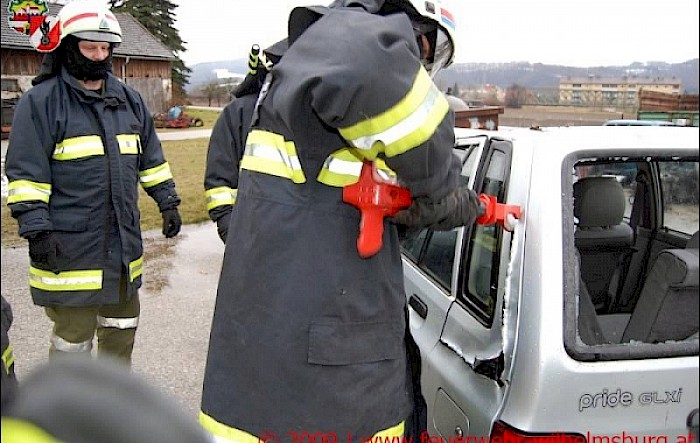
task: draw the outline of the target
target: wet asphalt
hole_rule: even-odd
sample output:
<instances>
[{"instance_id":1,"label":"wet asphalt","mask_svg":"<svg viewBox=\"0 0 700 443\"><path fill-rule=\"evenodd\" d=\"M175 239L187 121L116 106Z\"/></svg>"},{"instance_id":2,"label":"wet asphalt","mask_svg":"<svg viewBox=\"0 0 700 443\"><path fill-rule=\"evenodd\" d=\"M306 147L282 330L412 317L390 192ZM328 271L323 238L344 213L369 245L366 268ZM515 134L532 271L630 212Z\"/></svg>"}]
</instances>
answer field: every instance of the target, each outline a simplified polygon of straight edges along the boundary
<instances>
[{"instance_id":1,"label":"wet asphalt","mask_svg":"<svg viewBox=\"0 0 700 443\"><path fill-rule=\"evenodd\" d=\"M152 382L196 420L199 411L202 382L211 322L224 247L217 234L215 224L207 222L201 224L185 225L175 239L165 239L158 230L144 232L144 257L143 285L140 291L141 313L132 360L133 373ZM26 245L1 248L1 292L13 308L14 321L9 333L14 352L16 373L20 382L36 367L47 362L51 325L42 308L33 305L28 289L28 249ZM192 130L161 135L161 139L173 139L207 137L211 130ZM3 141L3 159L7 141Z\"/></svg>"},{"instance_id":2,"label":"wet asphalt","mask_svg":"<svg viewBox=\"0 0 700 443\"><path fill-rule=\"evenodd\" d=\"M159 231L144 232L145 257L143 278L144 284L140 291L141 311L132 361L133 371L139 376L148 379L181 405L195 420L199 409L203 374L217 285L223 254L223 243L219 240L214 223L184 225L181 232L175 239L165 239ZM42 308L33 305L28 288L28 250L26 246L14 247L2 247L2 294L12 306L14 319L9 335L14 351L16 372L20 382L34 368L48 361L49 336L51 332L51 325Z\"/></svg>"}]
</instances>

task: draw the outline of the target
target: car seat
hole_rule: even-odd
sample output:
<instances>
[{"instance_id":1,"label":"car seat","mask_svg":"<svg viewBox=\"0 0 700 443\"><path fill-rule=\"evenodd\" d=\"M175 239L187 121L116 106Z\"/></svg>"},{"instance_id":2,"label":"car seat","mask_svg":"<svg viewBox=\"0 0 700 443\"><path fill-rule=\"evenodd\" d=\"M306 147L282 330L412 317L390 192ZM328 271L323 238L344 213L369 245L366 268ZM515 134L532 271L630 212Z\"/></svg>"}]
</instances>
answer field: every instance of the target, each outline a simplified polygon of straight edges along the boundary
<instances>
[{"instance_id":1,"label":"car seat","mask_svg":"<svg viewBox=\"0 0 700 443\"><path fill-rule=\"evenodd\" d=\"M663 342L669 340L683 340L698 332L699 318L699 252L698 245L700 236L697 231L691 238L685 249L666 249L661 251L645 281L640 297L622 336L621 342L639 341L649 343Z\"/></svg>"},{"instance_id":2,"label":"car seat","mask_svg":"<svg viewBox=\"0 0 700 443\"><path fill-rule=\"evenodd\" d=\"M623 220L626 203L624 190L615 177L602 176L580 178L574 185L574 214L577 220L575 235L575 244L581 256L581 277L587 288L597 311L603 311L610 306L615 296L611 286L616 288L619 282L613 281L619 278L625 256L633 252L634 234L632 228Z\"/></svg>"}]
</instances>

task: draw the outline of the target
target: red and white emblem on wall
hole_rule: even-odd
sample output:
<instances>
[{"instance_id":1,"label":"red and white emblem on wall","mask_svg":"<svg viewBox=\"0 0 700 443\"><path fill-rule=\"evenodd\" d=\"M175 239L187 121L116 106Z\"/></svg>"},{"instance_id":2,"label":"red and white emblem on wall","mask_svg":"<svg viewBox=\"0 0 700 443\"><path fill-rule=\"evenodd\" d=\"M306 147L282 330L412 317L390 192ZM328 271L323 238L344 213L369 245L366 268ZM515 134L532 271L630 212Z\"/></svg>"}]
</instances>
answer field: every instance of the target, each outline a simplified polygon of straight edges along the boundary
<instances>
[{"instance_id":1,"label":"red and white emblem on wall","mask_svg":"<svg viewBox=\"0 0 700 443\"><path fill-rule=\"evenodd\" d=\"M43 16L32 17L30 20L30 43L38 52L49 52L54 50L60 43L60 28L58 25L59 21L56 16L47 15Z\"/></svg>"}]
</instances>

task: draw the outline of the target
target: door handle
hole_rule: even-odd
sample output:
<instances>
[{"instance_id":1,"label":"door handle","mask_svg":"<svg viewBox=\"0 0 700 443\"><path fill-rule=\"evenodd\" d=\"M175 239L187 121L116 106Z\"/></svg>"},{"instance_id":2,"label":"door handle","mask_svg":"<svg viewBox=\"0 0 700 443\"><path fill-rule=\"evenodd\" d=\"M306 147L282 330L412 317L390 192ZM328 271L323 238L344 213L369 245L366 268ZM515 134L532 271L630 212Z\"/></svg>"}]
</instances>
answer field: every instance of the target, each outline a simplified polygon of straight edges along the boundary
<instances>
[{"instance_id":1,"label":"door handle","mask_svg":"<svg viewBox=\"0 0 700 443\"><path fill-rule=\"evenodd\" d=\"M421 318L426 319L428 311L427 305L414 294L409 298L409 304L416 312Z\"/></svg>"}]
</instances>

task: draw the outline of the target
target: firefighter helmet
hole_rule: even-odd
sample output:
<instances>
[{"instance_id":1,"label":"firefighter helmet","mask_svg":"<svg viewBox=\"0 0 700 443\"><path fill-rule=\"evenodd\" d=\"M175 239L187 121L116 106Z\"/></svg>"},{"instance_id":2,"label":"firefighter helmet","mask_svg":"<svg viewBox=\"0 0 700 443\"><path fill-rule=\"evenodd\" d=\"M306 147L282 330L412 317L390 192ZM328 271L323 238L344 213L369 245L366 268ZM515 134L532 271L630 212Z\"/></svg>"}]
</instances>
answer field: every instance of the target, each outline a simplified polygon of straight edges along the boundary
<instances>
[{"instance_id":1,"label":"firefighter helmet","mask_svg":"<svg viewBox=\"0 0 700 443\"><path fill-rule=\"evenodd\" d=\"M121 28L116 18L107 6L105 1L93 0L72 0L59 11L58 16L61 29L61 39L69 35L73 35L78 38L86 40L114 43L119 43L122 41L121 36Z\"/></svg>"},{"instance_id":2,"label":"firefighter helmet","mask_svg":"<svg viewBox=\"0 0 700 443\"><path fill-rule=\"evenodd\" d=\"M439 70L448 66L453 62L455 55L456 38L455 31L455 18L444 0L389 0L386 2L403 10L409 15L417 35L421 34L428 37L433 53L426 59L425 67L433 77Z\"/></svg>"}]
</instances>

